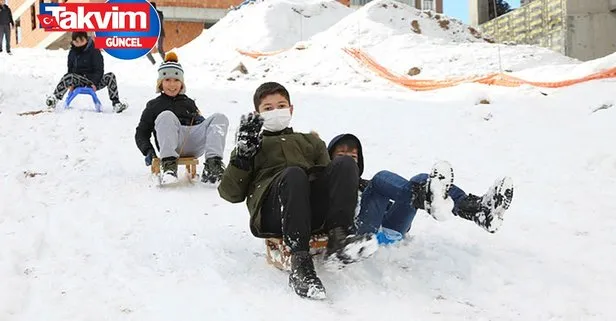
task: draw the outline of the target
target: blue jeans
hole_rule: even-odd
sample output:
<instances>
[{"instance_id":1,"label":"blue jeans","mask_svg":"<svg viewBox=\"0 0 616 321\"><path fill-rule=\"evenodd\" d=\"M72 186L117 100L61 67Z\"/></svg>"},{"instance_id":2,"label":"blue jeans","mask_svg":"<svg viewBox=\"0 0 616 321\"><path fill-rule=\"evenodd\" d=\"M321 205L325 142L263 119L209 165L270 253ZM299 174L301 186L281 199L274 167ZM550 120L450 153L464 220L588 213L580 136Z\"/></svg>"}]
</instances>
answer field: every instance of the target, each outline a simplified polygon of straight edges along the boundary
<instances>
[{"instance_id":1,"label":"blue jeans","mask_svg":"<svg viewBox=\"0 0 616 321\"><path fill-rule=\"evenodd\" d=\"M356 219L357 233L376 233L381 226L397 231L404 235L410 230L412 222L416 214L417 209L412 206L412 186L415 184L422 184L427 182L430 174L422 173L417 175L408 180L392 172L386 171L379 171L372 179L362 194L360 205L360 211ZM465 192L457 186L453 185L448 193L454 202L454 214L459 202L467 196Z\"/></svg>"}]
</instances>

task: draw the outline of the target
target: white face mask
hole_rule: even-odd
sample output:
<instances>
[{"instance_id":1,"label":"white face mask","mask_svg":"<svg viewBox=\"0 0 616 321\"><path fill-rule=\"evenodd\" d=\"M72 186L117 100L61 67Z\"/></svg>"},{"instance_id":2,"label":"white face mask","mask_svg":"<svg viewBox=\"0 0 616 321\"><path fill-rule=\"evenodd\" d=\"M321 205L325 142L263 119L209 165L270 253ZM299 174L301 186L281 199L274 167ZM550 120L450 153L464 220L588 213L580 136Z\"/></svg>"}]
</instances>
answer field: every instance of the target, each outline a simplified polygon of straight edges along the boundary
<instances>
[{"instance_id":1,"label":"white face mask","mask_svg":"<svg viewBox=\"0 0 616 321\"><path fill-rule=\"evenodd\" d=\"M288 127L290 123L291 117L291 113L290 108L285 108L281 109L276 109L269 111L260 113L264 120L263 129L273 132L277 132L282 130Z\"/></svg>"}]
</instances>

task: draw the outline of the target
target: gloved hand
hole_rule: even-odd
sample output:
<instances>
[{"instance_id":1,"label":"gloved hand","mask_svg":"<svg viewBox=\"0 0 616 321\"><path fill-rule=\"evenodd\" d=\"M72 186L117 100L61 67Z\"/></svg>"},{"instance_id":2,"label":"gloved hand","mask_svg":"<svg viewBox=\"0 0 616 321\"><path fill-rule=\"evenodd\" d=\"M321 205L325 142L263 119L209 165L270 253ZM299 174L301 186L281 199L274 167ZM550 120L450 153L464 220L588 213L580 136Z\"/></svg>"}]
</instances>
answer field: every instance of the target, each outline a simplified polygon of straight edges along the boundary
<instances>
[{"instance_id":1,"label":"gloved hand","mask_svg":"<svg viewBox=\"0 0 616 321\"><path fill-rule=\"evenodd\" d=\"M262 138L260 133L264 120L259 114L253 112L246 115L242 115L236 139L237 156L246 159L253 159L260 146Z\"/></svg>"},{"instance_id":2,"label":"gloved hand","mask_svg":"<svg viewBox=\"0 0 616 321\"><path fill-rule=\"evenodd\" d=\"M152 159L157 157L155 151L152 149L150 149L145 157L145 162L146 166L151 166L152 162Z\"/></svg>"}]
</instances>

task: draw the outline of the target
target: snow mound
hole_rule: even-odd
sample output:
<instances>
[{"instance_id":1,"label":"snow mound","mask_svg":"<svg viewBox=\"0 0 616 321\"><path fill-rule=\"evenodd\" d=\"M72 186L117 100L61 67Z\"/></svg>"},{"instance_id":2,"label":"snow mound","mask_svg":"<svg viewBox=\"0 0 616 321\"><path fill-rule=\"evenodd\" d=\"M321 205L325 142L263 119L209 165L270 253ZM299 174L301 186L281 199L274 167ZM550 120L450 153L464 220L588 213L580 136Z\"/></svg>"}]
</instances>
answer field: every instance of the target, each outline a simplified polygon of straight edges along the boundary
<instances>
[{"instance_id":1,"label":"snow mound","mask_svg":"<svg viewBox=\"0 0 616 321\"><path fill-rule=\"evenodd\" d=\"M259 2L245 5L236 10L231 11L222 19L211 28L182 48L185 52L206 52L214 48L226 47L233 50L238 49L257 51L271 51L289 48L299 41L303 41L333 25L352 12L353 10L334 0L271 0L264 2Z\"/></svg>"},{"instance_id":2,"label":"snow mound","mask_svg":"<svg viewBox=\"0 0 616 321\"><path fill-rule=\"evenodd\" d=\"M415 38L415 42L419 40L429 41L435 38L442 42L486 42L482 35L476 30L455 19L429 11L422 11L408 5L392 0L379 0L371 2L349 15L327 30L314 36L312 40L315 43L349 45L374 46L393 36L405 35Z\"/></svg>"}]
</instances>

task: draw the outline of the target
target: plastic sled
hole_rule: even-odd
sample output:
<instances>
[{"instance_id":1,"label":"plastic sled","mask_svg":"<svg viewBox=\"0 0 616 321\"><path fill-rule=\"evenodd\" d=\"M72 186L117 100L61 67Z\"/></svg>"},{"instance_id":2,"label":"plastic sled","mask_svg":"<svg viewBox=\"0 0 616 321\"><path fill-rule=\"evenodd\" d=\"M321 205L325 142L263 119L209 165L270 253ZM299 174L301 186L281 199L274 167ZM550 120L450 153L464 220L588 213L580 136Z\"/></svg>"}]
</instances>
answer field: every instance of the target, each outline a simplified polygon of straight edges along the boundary
<instances>
[{"instance_id":1,"label":"plastic sled","mask_svg":"<svg viewBox=\"0 0 616 321\"><path fill-rule=\"evenodd\" d=\"M82 94L86 94L91 96L97 112L102 112L102 105L94 89L90 87L77 87L72 90L68 95L65 105L65 109L68 109L70 107L70 103L73 101L76 96Z\"/></svg>"}]
</instances>

